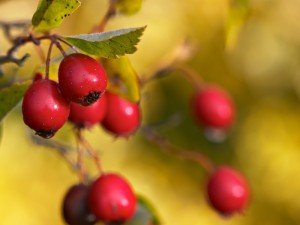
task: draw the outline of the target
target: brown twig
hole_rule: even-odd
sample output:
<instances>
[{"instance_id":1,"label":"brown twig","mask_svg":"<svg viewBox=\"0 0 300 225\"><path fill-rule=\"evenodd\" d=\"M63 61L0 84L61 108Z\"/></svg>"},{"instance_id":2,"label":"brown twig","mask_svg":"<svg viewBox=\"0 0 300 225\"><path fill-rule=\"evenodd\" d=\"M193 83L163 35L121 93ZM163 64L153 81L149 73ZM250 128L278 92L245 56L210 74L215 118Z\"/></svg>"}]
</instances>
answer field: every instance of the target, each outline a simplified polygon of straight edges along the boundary
<instances>
[{"instance_id":1,"label":"brown twig","mask_svg":"<svg viewBox=\"0 0 300 225\"><path fill-rule=\"evenodd\" d=\"M200 89L204 86L204 82L198 72L184 64L183 62L190 58L194 53L195 50L191 43L187 40L185 40L177 46L173 51L171 59L166 60L162 60L162 63L158 65L156 69L150 76L143 78L140 82L142 86L145 85L151 81L168 76L172 73L176 72L183 77L192 84L195 89Z\"/></svg>"},{"instance_id":2,"label":"brown twig","mask_svg":"<svg viewBox=\"0 0 300 225\"><path fill-rule=\"evenodd\" d=\"M202 153L198 151L184 149L179 147L172 144L165 138L158 134L153 127L149 126L145 126L140 129L147 140L156 145L168 153L184 159L195 161L209 173L213 172L215 167L211 160L206 156Z\"/></svg>"},{"instance_id":3,"label":"brown twig","mask_svg":"<svg viewBox=\"0 0 300 225\"><path fill-rule=\"evenodd\" d=\"M20 29L24 30L29 28L31 23L31 22L26 20L24 21L20 21L8 22L0 21L0 28L2 29L7 40L13 43L15 39L15 38L12 33L12 30L19 29Z\"/></svg>"},{"instance_id":4,"label":"brown twig","mask_svg":"<svg viewBox=\"0 0 300 225\"><path fill-rule=\"evenodd\" d=\"M50 63L52 48L54 43L55 42L51 40L51 43L50 43L47 55L46 62L45 75L45 79L49 79L49 73Z\"/></svg>"},{"instance_id":5,"label":"brown twig","mask_svg":"<svg viewBox=\"0 0 300 225\"><path fill-rule=\"evenodd\" d=\"M75 130L75 132L78 148L82 149L83 151L85 150L92 158L99 173L101 174L103 170L101 166L101 162L99 157L96 151L85 138L82 133L82 129L77 127L73 130Z\"/></svg>"},{"instance_id":6,"label":"brown twig","mask_svg":"<svg viewBox=\"0 0 300 225\"><path fill-rule=\"evenodd\" d=\"M117 1L115 0L109 0L109 6L107 11L103 18L99 24L93 28L91 33L102 32L104 31L107 24L109 20L115 16L116 14L116 5Z\"/></svg>"},{"instance_id":7,"label":"brown twig","mask_svg":"<svg viewBox=\"0 0 300 225\"><path fill-rule=\"evenodd\" d=\"M15 53L19 48L27 43L31 42L35 44L35 45L39 45L41 40L48 39L52 38L50 37L52 36L46 35L42 36L38 38L34 37L31 33L30 35L16 38L13 42L13 46L7 51L6 55L0 55L0 65L2 64L11 62L16 64L19 66L21 66L26 60L29 56L29 54L26 54L20 58L16 58L14 55Z\"/></svg>"},{"instance_id":8,"label":"brown twig","mask_svg":"<svg viewBox=\"0 0 300 225\"><path fill-rule=\"evenodd\" d=\"M192 68L187 66L184 64L177 64L173 66L173 70L176 71L177 71L194 86L195 89L200 89L204 86L204 82L198 72L193 69Z\"/></svg>"}]
</instances>

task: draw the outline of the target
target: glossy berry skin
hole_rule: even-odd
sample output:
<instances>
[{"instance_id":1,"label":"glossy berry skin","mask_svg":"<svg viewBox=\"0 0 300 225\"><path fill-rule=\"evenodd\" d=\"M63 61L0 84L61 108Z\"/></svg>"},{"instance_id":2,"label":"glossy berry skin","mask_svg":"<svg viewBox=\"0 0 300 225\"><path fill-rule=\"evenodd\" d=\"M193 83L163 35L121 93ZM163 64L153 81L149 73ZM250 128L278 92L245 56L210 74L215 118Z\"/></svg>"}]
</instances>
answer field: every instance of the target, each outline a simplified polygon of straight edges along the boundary
<instances>
[{"instance_id":1,"label":"glossy berry skin","mask_svg":"<svg viewBox=\"0 0 300 225\"><path fill-rule=\"evenodd\" d=\"M36 81L29 87L24 96L22 106L22 110L24 123L32 129L36 131L36 135L37 134L45 138L51 138L55 133L58 130L63 126L68 119L69 114L70 110L69 103L62 95L56 82L49 80L41 79Z\"/></svg>"},{"instance_id":2,"label":"glossy berry skin","mask_svg":"<svg viewBox=\"0 0 300 225\"><path fill-rule=\"evenodd\" d=\"M106 89L107 85L107 78L106 73L104 69L100 63L94 59L86 55L79 53L75 53L67 56L62 60L60 64L58 73L59 85L62 92L66 99L77 103L83 105L90 105L96 101Z\"/></svg>"},{"instance_id":3,"label":"glossy berry skin","mask_svg":"<svg viewBox=\"0 0 300 225\"><path fill-rule=\"evenodd\" d=\"M139 107L137 103L131 102L123 98L116 94L110 92L106 92L107 98L107 111L103 121L102 122L103 127L110 132L118 136L128 136L135 131L138 127L140 123L140 111Z\"/></svg>"},{"instance_id":4,"label":"glossy berry skin","mask_svg":"<svg viewBox=\"0 0 300 225\"><path fill-rule=\"evenodd\" d=\"M193 101L193 110L196 118L199 123L204 126L213 128L222 129L228 128L232 124L234 117L235 112L235 108L232 100L230 96L222 89L218 87L214 86L207 86L198 91L194 96Z\"/></svg>"},{"instance_id":5,"label":"glossy berry skin","mask_svg":"<svg viewBox=\"0 0 300 225\"><path fill-rule=\"evenodd\" d=\"M214 209L216 210L221 214L225 215L229 215L238 212L242 212L245 208L249 200L250 190L246 180L239 172L227 166L221 166L212 174L208 182L207 189L207 193L208 199Z\"/></svg>"},{"instance_id":6,"label":"glossy berry skin","mask_svg":"<svg viewBox=\"0 0 300 225\"><path fill-rule=\"evenodd\" d=\"M88 200L90 209L97 219L106 222L123 222L128 220L134 215L137 203L136 197L131 187L127 181L118 174L111 173L107 173L102 175L92 183L89 193Z\"/></svg>"},{"instance_id":7,"label":"glossy berry skin","mask_svg":"<svg viewBox=\"0 0 300 225\"><path fill-rule=\"evenodd\" d=\"M94 215L91 214L88 205L87 197L88 195L89 187L83 184L76 184L78 185L73 185L67 192L64 198L62 206L62 215L66 223L70 225L91 225L95 224L96 220Z\"/></svg>"},{"instance_id":8,"label":"glossy berry skin","mask_svg":"<svg viewBox=\"0 0 300 225\"><path fill-rule=\"evenodd\" d=\"M71 102L70 106L70 110L69 121L73 123L76 127L82 128L87 127L87 128L99 123L103 120L106 113L107 103L107 101L106 94L103 94L100 99L99 99L94 103L91 105L87 106L83 106L76 103Z\"/></svg>"}]
</instances>

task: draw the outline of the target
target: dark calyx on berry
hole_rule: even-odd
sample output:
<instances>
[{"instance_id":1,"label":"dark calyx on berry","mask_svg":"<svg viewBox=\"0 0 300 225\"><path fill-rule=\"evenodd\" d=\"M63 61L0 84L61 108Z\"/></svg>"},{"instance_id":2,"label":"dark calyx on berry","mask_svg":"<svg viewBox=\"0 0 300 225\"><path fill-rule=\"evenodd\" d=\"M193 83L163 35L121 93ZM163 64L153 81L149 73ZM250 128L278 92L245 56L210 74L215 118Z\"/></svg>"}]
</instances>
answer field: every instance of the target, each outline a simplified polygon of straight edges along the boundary
<instances>
[{"instance_id":1,"label":"dark calyx on berry","mask_svg":"<svg viewBox=\"0 0 300 225\"><path fill-rule=\"evenodd\" d=\"M100 98L101 94L106 90L107 84L107 76L105 71L102 65L96 60L86 55L79 53L75 53L67 56L62 60L59 67L58 76L59 83L60 89L65 98L70 101L75 102L82 105L90 105Z\"/></svg>"},{"instance_id":2,"label":"dark calyx on berry","mask_svg":"<svg viewBox=\"0 0 300 225\"><path fill-rule=\"evenodd\" d=\"M58 84L54 81L44 79L40 79L32 83L32 84L25 93L23 99L22 108L23 120L25 124L35 131L37 135L46 138L50 138L65 124L68 119L70 111L70 104L63 96L60 91Z\"/></svg>"},{"instance_id":3,"label":"dark calyx on berry","mask_svg":"<svg viewBox=\"0 0 300 225\"><path fill-rule=\"evenodd\" d=\"M56 132L56 130L51 129L49 130L40 130L36 131L36 132L35 134L40 136L46 139L52 138L55 134Z\"/></svg>"},{"instance_id":4,"label":"dark calyx on berry","mask_svg":"<svg viewBox=\"0 0 300 225\"><path fill-rule=\"evenodd\" d=\"M98 100L101 96L102 93L98 91L93 91L89 92L88 96L85 97L82 103L82 105L87 106L92 104Z\"/></svg>"},{"instance_id":5,"label":"dark calyx on berry","mask_svg":"<svg viewBox=\"0 0 300 225\"><path fill-rule=\"evenodd\" d=\"M88 128L100 123L104 118L105 114L106 114L107 102L106 94L104 92L100 99L88 106L83 106L79 104L72 102L71 102L70 106L70 110L69 121L74 124L77 128Z\"/></svg>"}]
</instances>

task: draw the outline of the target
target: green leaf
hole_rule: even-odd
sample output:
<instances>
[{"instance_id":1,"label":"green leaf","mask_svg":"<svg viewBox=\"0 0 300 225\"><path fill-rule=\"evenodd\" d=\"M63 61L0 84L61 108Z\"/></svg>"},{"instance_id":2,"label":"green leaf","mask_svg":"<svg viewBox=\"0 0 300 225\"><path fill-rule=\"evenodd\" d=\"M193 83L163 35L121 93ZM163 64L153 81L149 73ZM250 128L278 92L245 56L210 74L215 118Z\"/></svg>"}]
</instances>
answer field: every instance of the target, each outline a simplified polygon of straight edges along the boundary
<instances>
[{"instance_id":1,"label":"green leaf","mask_svg":"<svg viewBox=\"0 0 300 225\"><path fill-rule=\"evenodd\" d=\"M37 30L41 31L45 31L50 30L59 26L65 18L74 12L80 5L80 1L76 0L40 0L38 7L32 18L32 24L35 28Z\"/></svg>"},{"instance_id":2,"label":"green leaf","mask_svg":"<svg viewBox=\"0 0 300 225\"><path fill-rule=\"evenodd\" d=\"M139 11L142 5L142 0L117 0L117 9L119 13L127 15L132 15Z\"/></svg>"},{"instance_id":3,"label":"green leaf","mask_svg":"<svg viewBox=\"0 0 300 225\"><path fill-rule=\"evenodd\" d=\"M128 57L124 56L117 59L104 59L103 61L103 65L108 76L109 80L107 89L111 92L116 93L120 95L124 98L132 102L138 102L140 99L140 90L139 79L128 58Z\"/></svg>"},{"instance_id":4,"label":"green leaf","mask_svg":"<svg viewBox=\"0 0 300 225\"><path fill-rule=\"evenodd\" d=\"M31 85L32 81L25 81L27 82L17 83L16 83L12 85L11 86L0 90L0 122L2 122L3 118L13 109L22 98L25 92L28 88Z\"/></svg>"},{"instance_id":5,"label":"green leaf","mask_svg":"<svg viewBox=\"0 0 300 225\"><path fill-rule=\"evenodd\" d=\"M137 50L136 46L139 41L142 34L146 27L140 27L136 28L130 28L98 33L77 35L73 36L61 37L65 40L71 44L77 47L88 54L100 56L107 58L115 58L127 54L132 54Z\"/></svg>"},{"instance_id":6,"label":"green leaf","mask_svg":"<svg viewBox=\"0 0 300 225\"><path fill-rule=\"evenodd\" d=\"M150 202L143 197L139 195L138 198L138 203L136 211L132 219L126 223L124 224L127 225L159 225L161 224L154 209L154 208Z\"/></svg>"}]
</instances>

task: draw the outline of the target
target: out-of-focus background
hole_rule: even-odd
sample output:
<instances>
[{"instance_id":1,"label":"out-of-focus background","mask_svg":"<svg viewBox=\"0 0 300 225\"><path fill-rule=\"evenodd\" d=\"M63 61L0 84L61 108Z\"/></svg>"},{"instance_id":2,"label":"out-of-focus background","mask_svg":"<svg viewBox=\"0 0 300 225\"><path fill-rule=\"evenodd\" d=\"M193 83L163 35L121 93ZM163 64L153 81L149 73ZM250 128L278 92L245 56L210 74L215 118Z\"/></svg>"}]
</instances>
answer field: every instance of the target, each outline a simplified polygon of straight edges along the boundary
<instances>
[{"instance_id":1,"label":"out-of-focus background","mask_svg":"<svg viewBox=\"0 0 300 225\"><path fill-rule=\"evenodd\" d=\"M218 164L228 164L240 170L248 179L252 190L251 202L244 214L225 219L212 210L206 201L204 194L206 172L196 164L169 155L149 143L138 133L128 139L115 139L97 126L86 133L87 137L99 152L105 169L123 174L132 184L136 192L148 198L157 210L164 225L210 225L223 224L232 225L273 224L300 224L299 178L300 162L300 27L299 0L282 1L278 0L252 0L246 1L200 0L145 0L140 12L130 17L121 16L109 22L107 30L148 25L135 54L130 56L133 66L141 76L150 73L162 60L167 58L173 50L183 39L188 38L196 45L197 51L195 56L186 63L199 72L205 81L221 85L232 95L237 107L237 118L224 143L211 143L204 137L203 129L194 124L190 111L190 100L193 90L188 82L176 74L150 83L143 92L143 122L158 123L177 113L181 115L182 122L177 126L161 130L175 145L201 150ZM67 189L79 180L76 175L56 151L32 144L27 137L28 130L23 123L19 106L4 120L0 153L0 224L43 225L63 224L60 213L61 201ZM108 1L92 0L82 0L82 5L79 10L66 20L57 31L63 35L86 33L101 19L108 5ZM38 2L33 0L0 0L0 20L8 20L31 19ZM12 65L5 69L18 77L31 77L38 57L33 53L25 67L18 71ZM69 133L72 127L68 125L56 135L58 139L74 142L73 137ZM1 54L7 50L8 44L0 32L0 48ZM20 52L33 51L32 45L27 45ZM91 173L96 176L94 168L90 166Z\"/></svg>"}]
</instances>

